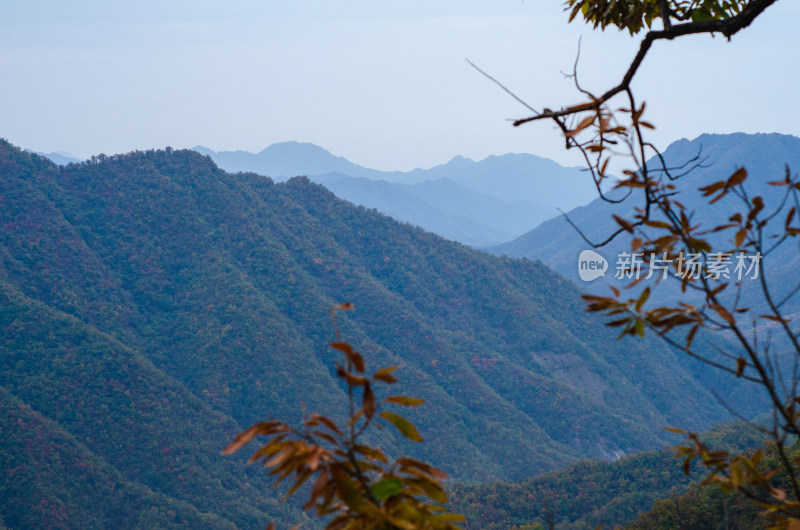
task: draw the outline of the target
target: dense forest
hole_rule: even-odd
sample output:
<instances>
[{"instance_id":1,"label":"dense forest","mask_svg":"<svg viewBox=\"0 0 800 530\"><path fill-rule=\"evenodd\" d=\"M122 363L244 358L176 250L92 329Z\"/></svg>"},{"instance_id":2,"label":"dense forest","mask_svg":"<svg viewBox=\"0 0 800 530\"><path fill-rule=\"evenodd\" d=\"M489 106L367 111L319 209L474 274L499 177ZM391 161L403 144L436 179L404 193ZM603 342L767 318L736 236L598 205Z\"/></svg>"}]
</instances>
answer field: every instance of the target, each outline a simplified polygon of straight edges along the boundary
<instances>
[{"instance_id":1,"label":"dense forest","mask_svg":"<svg viewBox=\"0 0 800 530\"><path fill-rule=\"evenodd\" d=\"M357 309L340 322L343 334L376 365L398 365L403 392L427 399L426 405L411 415L426 441L415 448L389 434L372 442L430 460L460 482L526 479L585 458L612 460L623 454L661 447L672 439L663 425L702 430L730 416L708 388L726 396L742 414L757 414L765 404L752 388L708 370L653 340L621 341L594 316L584 314L577 287L540 263L488 255L338 199L322 187L300 177L278 184L258 174L228 174L197 152L164 150L101 157L61 167L2 141L0 145L0 416L4 435L0 441L0 516L8 527L49 526L75 527L144 526L261 527L272 517L282 524L308 520L295 506L282 504L257 468L218 453L244 425L269 417L297 421L305 409L340 417L343 388L335 379L328 307L351 300Z\"/></svg>"},{"instance_id":2,"label":"dense forest","mask_svg":"<svg viewBox=\"0 0 800 530\"><path fill-rule=\"evenodd\" d=\"M696 486L704 477L704 470L695 467L690 475L685 475L672 450L664 448L636 453L614 462L583 461L565 468L520 481L470 485L455 484L453 491L452 508L467 516L467 528L504 529L537 525L546 529L549 521L558 530L591 530L601 525L605 528L629 527L640 529L663 528L716 528L725 515L724 510L729 509L731 521L743 524L731 527L750 528L757 524L760 508L734 495L723 495L718 488L700 488ZM750 451L760 448L764 439L763 434L741 421L715 426L703 435L704 441L716 448L729 451Z\"/></svg>"}]
</instances>

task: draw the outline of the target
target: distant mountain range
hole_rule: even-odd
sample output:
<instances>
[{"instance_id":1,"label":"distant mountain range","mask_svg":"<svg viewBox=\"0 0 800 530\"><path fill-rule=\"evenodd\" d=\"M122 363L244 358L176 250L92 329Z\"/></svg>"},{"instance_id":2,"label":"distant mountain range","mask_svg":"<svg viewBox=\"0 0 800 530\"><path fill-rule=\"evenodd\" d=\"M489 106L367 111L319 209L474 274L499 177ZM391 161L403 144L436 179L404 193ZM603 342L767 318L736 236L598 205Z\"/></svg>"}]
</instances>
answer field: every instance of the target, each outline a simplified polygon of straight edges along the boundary
<instances>
[{"instance_id":1,"label":"distant mountain range","mask_svg":"<svg viewBox=\"0 0 800 530\"><path fill-rule=\"evenodd\" d=\"M673 352L656 339L619 341L597 316L586 314L575 285L537 262L492 256L338 199L330 191L301 177L279 183L255 174L224 173L208 158L191 151L150 151L103 157L63 167L0 140L0 412L0 518L7 527L128 527L262 528L273 516L281 527L309 520L295 506L281 504L260 469L244 467L245 454L222 458L218 453L244 426L271 417L297 422L305 410L341 417L347 397L335 375L336 353L327 346L333 337L327 310L336 302L353 301L357 309L339 320L345 338L366 355L370 367L400 366L397 392L425 398L425 406L410 413L426 441L418 446L385 434L374 439L390 452L401 451L424 458L461 480L520 479L588 457L607 459L641 449L659 447L670 440L665 424L698 430L730 417L710 387L726 398L745 400L737 410L748 416L761 411L765 401L746 393L744 383Z\"/></svg>"},{"instance_id":2,"label":"distant mountain range","mask_svg":"<svg viewBox=\"0 0 800 530\"><path fill-rule=\"evenodd\" d=\"M675 182L679 200L692 212L692 223L709 228L726 221L731 214L741 208L732 195L710 207L706 198L697 192L698 188L719 180L727 179L738 167L745 167L749 174L746 186L751 197L761 195L769 206L778 203L779 188L767 185L767 181L782 180L787 166L794 172L800 171L800 137L778 134L704 134L691 141L684 139L673 143L663 153L668 166L679 167L700 154L703 165ZM602 287L609 283L624 284L613 279L617 256L624 251L630 252L630 239L624 235L597 251L607 259L611 269L609 274L590 283L581 282L578 275L578 255L591 246L560 216L543 223L515 240L487 249L496 254L540 260L563 275L576 281L580 286L596 292L609 292ZM569 211L567 215L591 242L603 241L616 226L610 222L612 214L630 218L638 198L635 194L621 204L612 204L599 198L586 205ZM766 260L768 274L777 293L796 286L800 265L800 254L796 243L788 242ZM721 245L731 245L723 238L714 238ZM796 302L788 309L793 312L799 309Z\"/></svg>"},{"instance_id":3,"label":"distant mountain range","mask_svg":"<svg viewBox=\"0 0 800 530\"><path fill-rule=\"evenodd\" d=\"M43 156L49 159L53 162L58 165L65 165L67 164L81 162L82 160L69 153L62 151L47 153L33 151L29 149L25 149L26 152L34 153L38 155Z\"/></svg>"},{"instance_id":4,"label":"distant mountain range","mask_svg":"<svg viewBox=\"0 0 800 530\"><path fill-rule=\"evenodd\" d=\"M580 168L565 168L548 159L526 154L510 154L489 157L478 162L459 156L444 164L428 169L416 169L408 172L374 170L360 166L310 143L286 142L272 145L260 152L228 151L217 152L198 145L193 150L211 157L219 167L232 172L247 171L269 176L279 181L295 176L302 175L324 185L339 197L358 205L376 209L397 219L411 223L448 238L474 246L486 246L511 240L546 220L558 215L558 208L565 211L588 202L594 197L594 189Z\"/></svg>"},{"instance_id":5,"label":"distant mountain range","mask_svg":"<svg viewBox=\"0 0 800 530\"><path fill-rule=\"evenodd\" d=\"M377 210L450 239L477 247L491 246L512 240L559 213L587 203L594 198L594 190L580 168L565 168L548 159L528 154L510 154L489 157L478 162L459 156L444 164L428 169L417 169L410 171L381 171L360 166L311 143L285 142L274 144L257 153L242 151L215 151L198 145L191 150L211 157L220 168L230 172L254 172L281 181L301 175L325 186L338 196L353 203ZM37 153L60 165L81 161L65 152Z\"/></svg>"}]
</instances>

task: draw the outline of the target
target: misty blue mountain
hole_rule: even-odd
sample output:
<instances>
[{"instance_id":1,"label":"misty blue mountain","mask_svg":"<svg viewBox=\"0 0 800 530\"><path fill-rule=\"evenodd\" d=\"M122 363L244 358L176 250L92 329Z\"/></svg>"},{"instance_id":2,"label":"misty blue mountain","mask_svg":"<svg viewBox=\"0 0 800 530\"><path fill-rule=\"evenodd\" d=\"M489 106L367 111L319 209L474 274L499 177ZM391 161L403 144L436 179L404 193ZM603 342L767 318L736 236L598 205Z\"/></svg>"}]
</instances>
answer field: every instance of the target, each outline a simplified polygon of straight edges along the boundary
<instances>
[{"instance_id":1,"label":"misty blue mountain","mask_svg":"<svg viewBox=\"0 0 800 530\"><path fill-rule=\"evenodd\" d=\"M663 153L668 166L680 167L696 158L701 165L675 182L679 194L676 198L684 203L691 215L693 222L709 229L724 222L741 206L732 195L712 205L696 190L713 182L727 179L738 167L746 167L749 176L745 186L750 196L761 195L768 206L779 204L782 189L766 184L783 178L787 167L800 168L800 138L779 134L750 134L738 133L725 135L705 134L693 140L684 139L673 143ZM541 261L590 291L606 294L610 291L604 287L610 283L620 286L630 282L614 279L616 262L621 252L630 252L630 238L624 234L603 248L594 249L608 260L609 274L590 283L582 282L578 275L578 257L582 250L591 248L576 230L571 227L562 215L547 221L512 241L490 248L491 252L512 257L523 257ZM621 204L613 204L598 198L587 205L569 211L567 215L591 242L600 242L612 233L616 225L610 222L612 214L630 218L634 207L640 203L639 198L634 194ZM769 278L776 293L785 292L797 285L800 262L796 243L787 242L765 261ZM669 284L659 288L656 293L669 298L677 294L677 286ZM732 234L717 237L712 234L709 239L723 248L731 243ZM750 295L746 281L743 288L743 296ZM800 308L787 308L791 314Z\"/></svg>"},{"instance_id":2,"label":"misty blue mountain","mask_svg":"<svg viewBox=\"0 0 800 530\"><path fill-rule=\"evenodd\" d=\"M459 156L434 168L408 171L380 171L356 165L313 144L293 142L286 142L273 145L256 154L243 151L216 152L198 145L194 150L209 156L222 168L228 171L251 171L280 180L301 174L325 186L342 199L380 211L448 238L478 247L487 246L511 240L558 214L559 209L565 211L588 202L594 197L594 189L584 172L578 168L565 168L548 159L526 154L511 154L489 157L478 162Z\"/></svg>"},{"instance_id":3,"label":"misty blue mountain","mask_svg":"<svg viewBox=\"0 0 800 530\"><path fill-rule=\"evenodd\" d=\"M59 151L47 153L35 151L32 151L26 148L25 152L33 152L41 156L43 156L49 159L53 162L58 165L64 165L72 163L77 163L82 161L81 159L69 153L63 151Z\"/></svg>"}]
</instances>

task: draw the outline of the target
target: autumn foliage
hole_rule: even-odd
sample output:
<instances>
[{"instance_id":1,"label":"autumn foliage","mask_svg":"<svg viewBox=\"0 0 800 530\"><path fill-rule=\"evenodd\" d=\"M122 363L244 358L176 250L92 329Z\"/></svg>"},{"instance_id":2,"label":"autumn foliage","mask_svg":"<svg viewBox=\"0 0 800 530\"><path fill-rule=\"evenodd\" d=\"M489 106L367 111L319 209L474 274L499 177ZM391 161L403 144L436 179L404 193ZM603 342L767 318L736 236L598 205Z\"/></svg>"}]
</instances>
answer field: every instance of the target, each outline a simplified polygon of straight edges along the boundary
<instances>
[{"instance_id":1,"label":"autumn foliage","mask_svg":"<svg viewBox=\"0 0 800 530\"><path fill-rule=\"evenodd\" d=\"M409 457L402 457L392 460L379 448L364 444L359 440L370 427L382 424L393 427L413 442L421 442L422 438L414 425L404 417L386 409L391 405L414 407L424 404L422 399L399 395L391 395L379 400L375 398L374 388L379 385L392 385L398 382L393 373L397 367L381 368L368 377L364 357L343 340L335 323L335 311L353 309L352 303L338 305L331 309L331 318L338 339L329 345L343 354L344 362L336 365L337 376L347 384L349 420L342 426L327 417L313 413L297 428L281 421L270 421L258 423L243 431L222 453L230 454L242 448L259 435L268 439L250 458L248 462L261 462L269 471L276 485L289 477L294 481L285 496L292 496L305 482L314 482L304 507L318 517L331 516L327 529L448 529L457 528L453 523L464 520L462 516L447 512L442 505L448 501L441 481L448 475L429 464Z\"/></svg>"}]
</instances>

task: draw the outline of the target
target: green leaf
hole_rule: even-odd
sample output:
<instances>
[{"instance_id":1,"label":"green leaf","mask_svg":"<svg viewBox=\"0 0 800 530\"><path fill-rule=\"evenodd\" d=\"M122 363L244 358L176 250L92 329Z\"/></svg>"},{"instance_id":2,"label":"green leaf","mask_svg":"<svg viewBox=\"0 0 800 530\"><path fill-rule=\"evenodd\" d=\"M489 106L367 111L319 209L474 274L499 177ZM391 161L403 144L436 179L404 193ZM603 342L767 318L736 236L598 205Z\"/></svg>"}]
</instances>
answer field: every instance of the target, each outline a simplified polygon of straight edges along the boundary
<instances>
[{"instance_id":1,"label":"green leaf","mask_svg":"<svg viewBox=\"0 0 800 530\"><path fill-rule=\"evenodd\" d=\"M393 425L407 438L416 442L421 442L422 438L413 424L404 418L396 414L386 411L379 413L379 416L385 419Z\"/></svg>"},{"instance_id":2,"label":"green leaf","mask_svg":"<svg viewBox=\"0 0 800 530\"><path fill-rule=\"evenodd\" d=\"M385 401L396 404L404 406L419 406L424 404L424 400L419 398L415 398L406 396L393 395L386 398Z\"/></svg>"},{"instance_id":3,"label":"green leaf","mask_svg":"<svg viewBox=\"0 0 800 530\"><path fill-rule=\"evenodd\" d=\"M635 305L635 309L637 312L641 311L642 306L646 302L650 295L650 288L646 287L642 292L640 296Z\"/></svg>"},{"instance_id":4,"label":"green leaf","mask_svg":"<svg viewBox=\"0 0 800 530\"><path fill-rule=\"evenodd\" d=\"M644 321L640 319L636 319L636 321L634 325L634 329L637 336L642 337L644 336L645 332L645 325Z\"/></svg>"},{"instance_id":5,"label":"green leaf","mask_svg":"<svg viewBox=\"0 0 800 530\"><path fill-rule=\"evenodd\" d=\"M465 517L462 515L454 513L446 513L442 514L438 514L433 518L437 521L442 522L462 522L466 521Z\"/></svg>"},{"instance_id":6,"label":"green leaf","mask_svg":"<svg viewBox=\"0 0 800 530\"><path fill-rule=\"evenodd\" d=\"M387 478L378 482L371 486L370 490L373 496L376 499L380 501L393 496L399 493L403 490L403 483L399 480L395 478Z\"/></svg>"}]
</instances>

